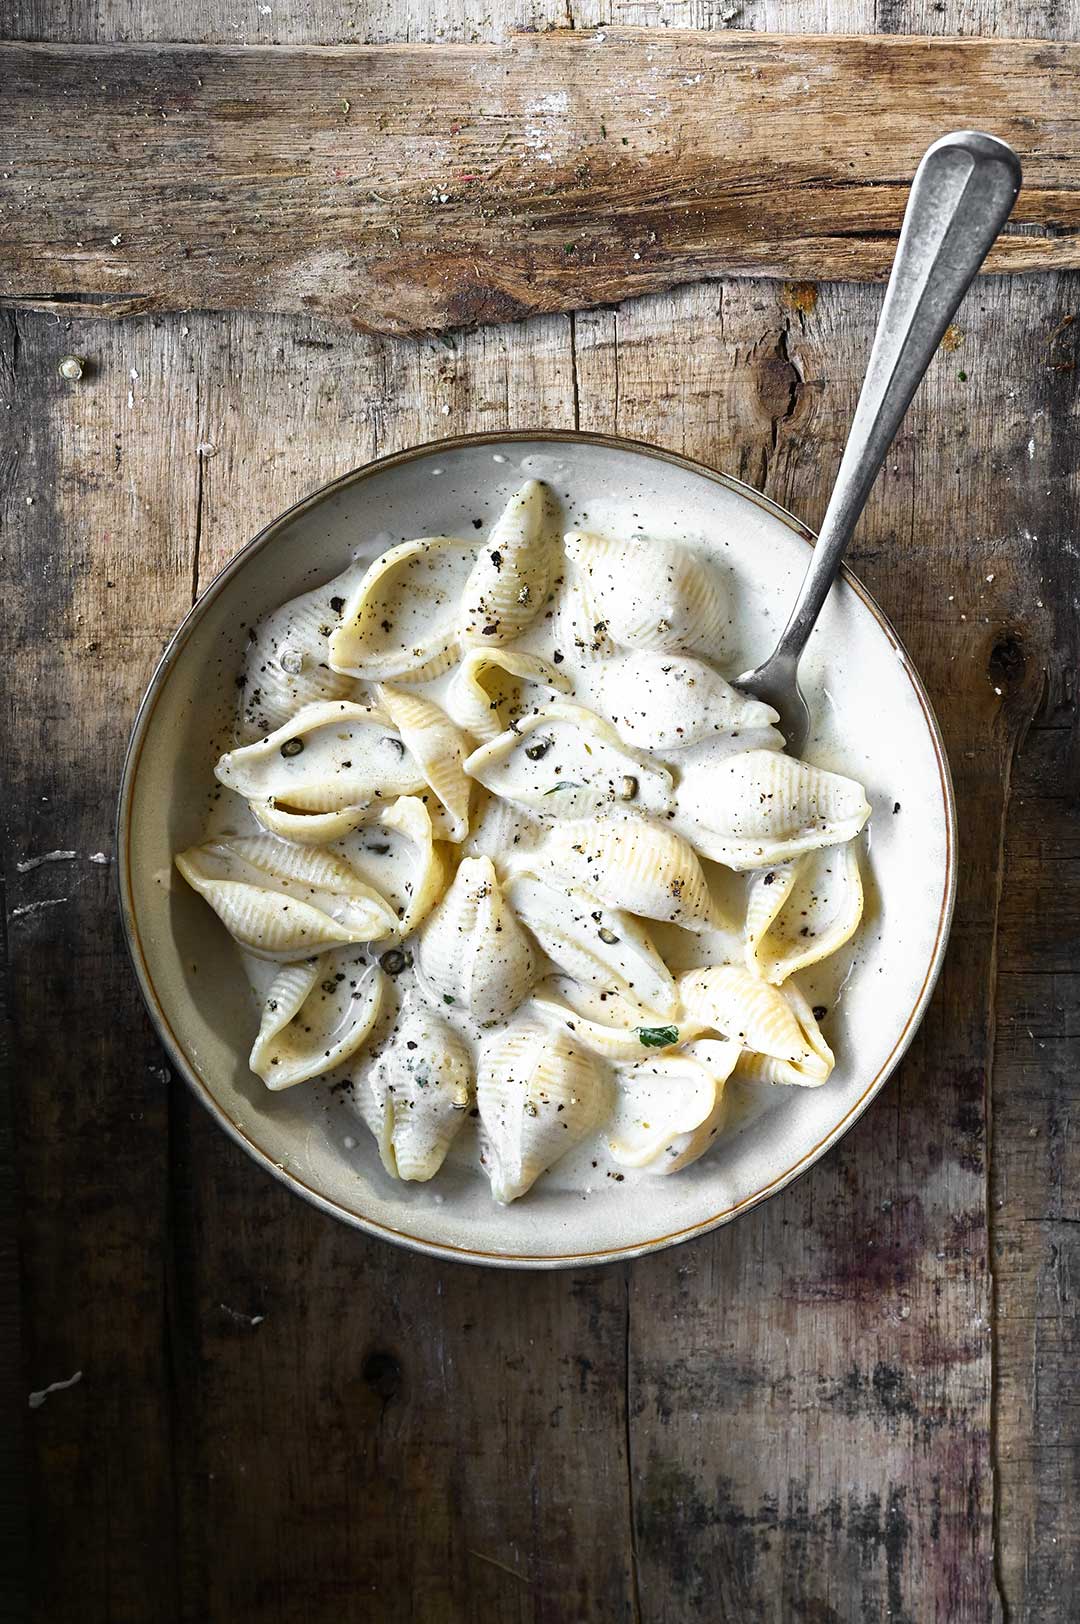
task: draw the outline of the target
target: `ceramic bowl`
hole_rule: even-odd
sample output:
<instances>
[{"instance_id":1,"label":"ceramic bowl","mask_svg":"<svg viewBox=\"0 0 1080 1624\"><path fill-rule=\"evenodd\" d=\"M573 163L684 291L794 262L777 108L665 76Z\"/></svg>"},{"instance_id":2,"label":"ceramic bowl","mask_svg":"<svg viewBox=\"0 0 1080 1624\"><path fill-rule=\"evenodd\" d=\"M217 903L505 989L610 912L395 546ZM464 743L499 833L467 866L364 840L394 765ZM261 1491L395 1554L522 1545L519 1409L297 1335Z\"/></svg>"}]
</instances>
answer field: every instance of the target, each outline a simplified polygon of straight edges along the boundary
<instances>
[{"instance_id":1,"label":"ceramic bowl","mask_svg":"<svg viewBox=\"0 0 1080 1624\"><path fill-rule=\"evenodd\" d=\"M558 1166L509 1209L495 1204L478 1169L449 1165L428 1185L403 1185L386 1176L365 1130L316 1083L269 1094L245 1063L258 1021L235 948L212 913L172 870L171 854L201 839L216 754L229 728L246 626L284 601L345 568L362 542L382 548L413 534L474 533L530 474L552 481L569 513L588 512L590 525L677 537L711 532L725 538L742 642L724 663L729 676L758 662L776 638L805 568L812 536L799 522L739 482L651 446L575 433L523 433L444 441L378 460L320 490L266 527L212 583L180 627L156 670L138 715L123 775L118 832L118 868L126 936L147 1007L175 1066L223 1128L274 1176L325 1211L373 1234L440 1256L507 1266L558 1267L632 1257L702 1234L779 1190L826 1152L878 1092L909 1044L930 996L945 950L955 887L955 814L948 766L930 704L911 662L879 608L849 572L833 590L803 662L802 678L818 727L806 755L865 783L874 810L867 837L867 913L852 954L803 989L830 1009L823 1026L839 1058L832 1079L822 1088L761 1090L741 1102L738 1125L699 1163L673 1177L600 1182L588 1192L560 1178Z\"/></svg>"}]
</instances>

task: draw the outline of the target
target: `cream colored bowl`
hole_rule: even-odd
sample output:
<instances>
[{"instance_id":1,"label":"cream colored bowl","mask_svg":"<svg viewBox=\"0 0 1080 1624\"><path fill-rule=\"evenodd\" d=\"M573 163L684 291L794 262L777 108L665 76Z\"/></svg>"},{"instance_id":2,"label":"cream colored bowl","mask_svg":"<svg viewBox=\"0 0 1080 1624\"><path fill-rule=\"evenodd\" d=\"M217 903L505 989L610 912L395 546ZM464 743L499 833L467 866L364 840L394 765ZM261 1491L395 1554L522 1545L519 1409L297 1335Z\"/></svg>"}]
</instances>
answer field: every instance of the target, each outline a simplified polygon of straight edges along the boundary
<instances>
[{"instance_id":1,"label":"cream colored bowl","mask_svg":"<svg viewBox=\"0 0 1080 1624\"><path fill-rule=\"evenodd\" d=\"M639 529L654 536L721 535L736 597L736 645L724 666L729 675L757 663L775 640L805 567L811 534L797 521L739 482L655 448L600 436L538 432L450 440L381 459L327 486L266 527L218 576L180 627L153 677L134 726L119 802L118 859L122 909L132 959L150 1014L176 1067L226 1131L272 1174L328 1212L374 1234L439 1255L508 1266L554 1267L635 1256L706 1232L783 1187L824 1153L868 1105L904 1053L928 1002L944 954L955 890L955 814L948 766L930 703L905 652L879 608L849 573L833 591L803 662L803 684L820 728L806 755L864 782L874 809L868 835L867 914L850 958L804 988L830 1010L823 1026L838 1056L834 1076L820 1089L743 1090L736 1127L700 1162L676 1176L582 1187L554 1170L509 1209L493 1203L481 1172L460 1161L426 1185L399 1184L384 1173L365 1129L318 1083L270 1095L245 1063L258 1021L235 948L214 915L172 870L172 854L202 837L214 762L228 738L246 626L281 603L344 569L360 546L377 551L411 535L475 532L529 475L550 480L570 514L596 528Z\"/></svg>"}]
</instances>

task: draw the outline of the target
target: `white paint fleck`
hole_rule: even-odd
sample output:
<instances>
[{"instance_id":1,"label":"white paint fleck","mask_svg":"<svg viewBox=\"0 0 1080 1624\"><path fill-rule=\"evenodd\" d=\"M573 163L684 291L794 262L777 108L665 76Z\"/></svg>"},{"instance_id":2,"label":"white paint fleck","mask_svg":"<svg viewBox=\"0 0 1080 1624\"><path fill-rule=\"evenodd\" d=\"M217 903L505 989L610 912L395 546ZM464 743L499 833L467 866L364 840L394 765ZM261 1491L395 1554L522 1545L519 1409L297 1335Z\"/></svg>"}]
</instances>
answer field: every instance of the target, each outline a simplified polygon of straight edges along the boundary
<instances>
[{"instance_id":1,"label":"white paint fleck","mask_svg":"<svg viewBox=\"0 0 1080 1624\"><path fill-rule=\"evenodd\" d=\"M1027 454L1030 461L1033 461L1035 456L1035 442L1033 437L1029 439L1027 446Z\"/></svg>"},{"instance_id":2,"label":"white paint fleck","mask_svg":"<svg viewBox=\"0 0 1080 1624\"><path fill-rule=\"evenodd\" d=\"M218 1304L221 1310L236 1322L246 1324L254 1327L262 1323L266 1317L262 1314L250 1315L235 1309L222 1302Z\"/></svg>"},{"instance_id":3,"label":"white paint fleck","mask_svg":"<svg viewBox=\"0 0 1080 1624\"><path fill-rule=\"evenodd\" d=\"M13 909L10 916L12 920L30 915L67 902L69 898L64 897L37 901L22 905Z\"/></svg>"},{"instance_id":4,"label":"white paint fleck","mask_svg":"<svg viewBox=\"0 0 1080 1624\"><path fill-rule=\"evenodd\" d=\"M111 858L103 851L99 851L89 855L88 861L95 864L102 865L107 865L111 862Z\"/></svg>"},{"instance_id":5,"label":"white paint fleck","mask_svg":"<svg viewBox=\"0 0 1080 1624\"><path fill-rule=\"evenodd\" d=\"M81 1369L75 1372L70 1378L49 1383L43 1390L32 1391L29 1395L29 1408L38 1409L45 1403L50 1394L68 1389L79 1383L82 1379L83 1373Z\"/></svg>"},{"instance_id":6,"label":"white paint fleck","mask_svg":"<svg viewBox=\"0 0 1080 1624\"><path fill-rule=\"evenodd\" d=\"M27 873L45 864L73 860L78 854L73 850L59 849L16 863L16 872L21 873Z\"/></svg>"}]
</instances>

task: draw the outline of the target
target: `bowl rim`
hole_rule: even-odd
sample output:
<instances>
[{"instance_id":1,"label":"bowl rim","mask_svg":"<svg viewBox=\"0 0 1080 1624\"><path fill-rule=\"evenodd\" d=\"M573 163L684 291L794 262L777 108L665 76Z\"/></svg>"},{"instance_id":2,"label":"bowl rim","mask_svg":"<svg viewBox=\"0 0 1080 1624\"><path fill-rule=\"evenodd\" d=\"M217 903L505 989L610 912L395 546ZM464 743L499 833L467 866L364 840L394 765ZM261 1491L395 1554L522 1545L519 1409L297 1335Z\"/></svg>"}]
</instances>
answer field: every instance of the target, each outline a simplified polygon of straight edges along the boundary
<instances>
[{"instance_id":1,"label":"bowl rim","mask_svg":"<svg viewBox=\"0 0 1080 1624\"><path fill-rule=\"evenodd\" d=\"M945 879L933 947L920 991L888 1056L838 1123L792 1164L755 1191L695 1224L624 1247L550 1254L512 1253L462 1247L421 1238L378 1221L330 1199L274 1160L227 1115L183 1049L158 996L141 941L131 879L131 826L135 785L144 746L160 696L177 661L206 610L255 554L262 551L294 518L369 477L429 456L465 448L530 443L585 444L651 457L712 481L755 503L812 547L816 535L803 521L746 483L687 456L647 442L616 435L572 429L537 428L467 434L431 440L370 460L310 492L267 523L223 567L189 609L158 660L137 711L123 765L116 817L117 886L125 942L148 1015L176 1070L225 1132L271 1175L325 1213L369 1234L441 1260L516 1269L550 1269L592 1266L630 1260L697 1238L735 1219L777 1193L810 1169L856 1122L902 1060L925 1013L940 974L952 924L957 884L957 827L954 788L940 728L923 684L903 643L875 599L845 564L841 574L889 640L918 700L935 755L946 814Z\"/></svg>"}]
</instances>

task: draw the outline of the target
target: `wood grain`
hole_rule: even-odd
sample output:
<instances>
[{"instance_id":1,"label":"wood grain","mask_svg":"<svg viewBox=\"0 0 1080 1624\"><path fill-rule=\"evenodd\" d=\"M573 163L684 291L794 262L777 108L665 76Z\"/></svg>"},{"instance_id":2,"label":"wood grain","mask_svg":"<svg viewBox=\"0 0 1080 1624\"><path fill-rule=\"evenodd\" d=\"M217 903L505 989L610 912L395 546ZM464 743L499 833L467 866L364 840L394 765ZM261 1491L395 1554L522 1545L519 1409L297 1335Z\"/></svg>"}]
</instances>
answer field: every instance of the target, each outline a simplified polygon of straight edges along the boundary
<instances>
[{"instance_id":1,"label":"wood grain","mask_svg":"<svg viewBox=\"0 0 1080 1624\"><path fill-rule=\"evenodd\" d=\"M990 269L1019 271L1080 264L1080 120L1073 116L1080 47L1018 41L835 39L604 29L514 36L506 45L293 49L8 44L1 49L6 93L0 104L0 146L14 157L0 184L0 293L32 302L71 295L102 298L102 314L198 308L316 312L367 330L407 333L586 308L721 273L878 280L887 272L913 168L928 142L950 126L984 126L1015 143L1027 172L1015 226L991 253Z\"/></svg>"},{"instance_id":2,"label":"wood grain","mask_svg":"<svg viewBox=\"0 0 1080 1624\"><path fill-rule=\"evenodd\" d=\"M17 656L8 668L9 739L18 768L5 835L11 911L74 891L74 905L10 917L25 1393L83 1368L83 1381L24 1414L34 1623L286 1621L647 1624L846 1624L854 1618L1067 1624L1076 1608L1075 1266L1077 1077L1075 580L1078 277L984 281L965 309L876 491L854 558L924 670L946 729L962 813L963 894L945 980L905 1069L841 1146L797 1185L726 1231L629 1269L526 1280L425 1263L334 1226L264 1178L160 1069L115 931L105 868L14 866L55 846L107 852L121 743L155 653L192 595L269 514L363 457L445 432L546 422L635 432L742 474L812 521L820 517L881 295L873 288L732 281L438 341L364 337L299 315L158 316L118 325L65 311L6 318L7 412L0 419L4 589ZM503 34L526 14L464 1L260 8L114 0L94 10L19 0L0 26L103 39L141 32L334 40ZM737 19L761 26L1068 32L1069 16L1025 3L751 0ZM603 12L589 3L533 8L527 21L716 23L729 8L700 1ZM62 385L54 369L65 349L88 357L83 383Z\"/></svg>"},{"instance_id":3,"label":"wood grain","mask_svg":"<svg viewBox=\"0 0 1080 1624\"><path fill-rule=\"evenodd\" d=\"M163 464L126 399L142 379L171 369L177 359L175 332L104 328L83 390L75 391L57 375L71 335L55 322L35 320L30 334L6 316L8 369L2 469L4 602L20 604L5 678L10 754L2 824L14 1046L13 1112L19 1173L23 1340L19 1380L31 1523L26 1575L38 1618L109 1618L124 1624L169 1615L176 1589L167 1307L169 1174L167 1125L168 1073L127 971L112 889L113 795L138 687L189 598L195 486L190 467ZM177 430L176 393L156 416L165 438Z\"/></svg>"}]
</instances>

